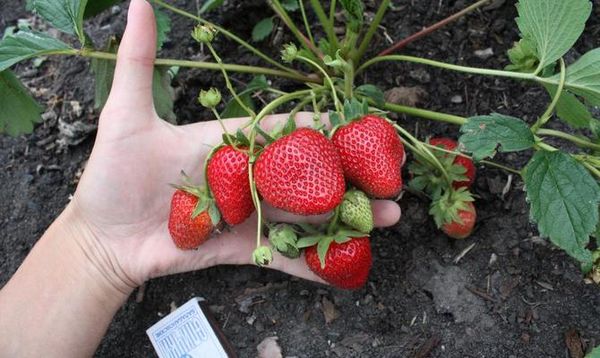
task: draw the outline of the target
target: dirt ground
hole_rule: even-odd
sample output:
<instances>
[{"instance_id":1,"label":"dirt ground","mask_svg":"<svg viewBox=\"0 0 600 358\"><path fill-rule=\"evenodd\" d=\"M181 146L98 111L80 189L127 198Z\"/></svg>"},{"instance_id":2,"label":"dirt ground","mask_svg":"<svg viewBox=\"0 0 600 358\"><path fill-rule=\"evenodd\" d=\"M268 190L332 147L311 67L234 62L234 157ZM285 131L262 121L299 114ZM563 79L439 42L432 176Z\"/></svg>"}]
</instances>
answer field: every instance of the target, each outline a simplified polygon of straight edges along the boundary
<instances>
[{"instance_id":1,"label":"dirt ground","mask_svg":"<svg viewBox=\"0 0 600 358\"><path fill-rule=\"evenodd\" d=\"M509 175L496 169L479 168L475 189L479 216L474 236L464 241L452 241L436 230L427 213L427 202L407 192L400 201L404 216L395 227L372 234L374 265L367 287L351 293L300 280L270 270L253 267L221 267L149 281L142 301L137 303L135 294L119 312L98 350L97 357L146 357L154 355L145 330L172 309L197 295L208 299L218 321L241 357L256 357L256 346L266 337L277 336L285 357L564 357L600 344L600 289L584 283L579 268L572 260L540 238L529 220L522 181L513 177L509 192L502 194ZM93 82L87 59L49 58L36 68L30 62L16 67L16 71L48 110L33 134L16 138L0 137L0 286L8 281L36 241L68 201L93 143L95 131L80 127L82 134L69 135L59 123L94 125L98 115L93 109ZM390 63L376 66L360 79L387 89L397 86L420 86L424 91L419 107L467 116L495 111L531 120L544 111L548 98L542 89L509 80L461 75L416 65ZM496 1L497 7L476 12L427 38L409 46L404 52L453 63L500 68L507 64L505 52L519 36L513 21L516 13L514 0ZM392 39L399 39L464 7L470 0L397 0L382 24ZM182 70L175 80L178 96L175 112L182 124L210 117L194 102L199 88L223 84L216 73ZM240 2L226 1L226 7L208 17L248 39L253 24L265 16L266 5L260 0ZM178 17L161 57L199 58L199 49L189 37L192 22ZM123 33L126 3L91 20L85 28L99 47L111 33ZM584 36L568 56L568 61L600 45L600 6L596 6ZM456 127L398 115L398 122L423 137L429 134L457 136ZM0 30L30 16L24 11L24 1L0 1ZM255 63L259 62L222 38L215 44L226 62ZM498 156L499 161L518 168L528 160L526 154ZM382 29L372 43L374 52L388 45ZM274 44L270 39L257 45L275 56L281 43ZM195 2L175 1L194 12ZM286 89L294 85L286 80L275 82ZM472 249L458 261L457 257L472 245ZM375 1L368 1L368 11L373 12ZM326 324L324 312L335 319ZM235 76L241 81L248 81L248 76Z\"/></svg>"}]
</instances>

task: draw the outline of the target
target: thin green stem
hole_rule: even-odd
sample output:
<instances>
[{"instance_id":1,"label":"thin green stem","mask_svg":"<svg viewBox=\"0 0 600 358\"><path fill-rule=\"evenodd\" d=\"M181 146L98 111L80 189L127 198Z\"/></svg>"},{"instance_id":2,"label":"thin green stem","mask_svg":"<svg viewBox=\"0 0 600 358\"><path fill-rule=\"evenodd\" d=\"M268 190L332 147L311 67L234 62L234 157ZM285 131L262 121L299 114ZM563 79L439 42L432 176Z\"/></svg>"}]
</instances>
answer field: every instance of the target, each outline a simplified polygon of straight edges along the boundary
<instances>
[{"instance_id":1,"label":"thin green stem","mask_svg":"<svg viewBox=\"0 0 600 358\"><path fill-rule=\"evenodd\" d=\"M373 64L385 61L399 61L417 63L459 72L475 74L513 78L513 79L532 80L538 80L539 78L533 74L499 70L472 67L456 65L446 63L412 56L400 55L391 55L387 56L376 57L366 62L357 69L358 74Z\"/></svg>"},{"instance_id":2,"label":"thin green stem","mask_svg":"<svg viewBox=\"0 0 600 358\"><path fill-rule=\"evenodd\" d=\"M211 43L206 43L206 44L214 58L219 65L224 78L226 83L226 86L236 101L245 112L252 118L256 116L255 112L251 109L242 101L233 87L229 78L229 77L220 57L219 57Z\"/></svg>"},{"instance_id":3,"label":"thin green stem","mask_svg":"<svg viewBox=\"0 0 600 358\"><path fill-rule=\"evenodd\" d=\"M344 83L345 90L344 91L345 98L348 99L352 98L353 94L354 78L354 67L352 59L349 59L348 62L347 66L345 66L344 75L345 78Z\"/></svg>"},{"instance_id":4,"label":"thin green stem","mask_svg":"<svg viewBox=\"0 0 600 358\"><path fill-rule=\"evenodd\" d=\"M599 179L600 179L600 171L596 168L590 164L586 162L582 161L581 163L594 175Z\"/></svg>"},{"instance_id":5,"label":"thin green stem","mask_svg":"<svg viewBox=\"0 0 600 358\"><path fill-rule=\"evenodd\" d=\"M236 42L270 64L277 67L283 71L296 74L301 75L299 72L276 61L236 35L226 29L188 12L171 5L161 0L151 0L153 3L180 15L187 17L205 25L210 25L227 37Z\"/></svg>"},{"instance_id":6,"label":"thin green stem","mask_svg":"<svg viewBox=\"0 0 600 358\"><path fill-rule=\"evenodd\" d=\"M354 63L358 65L360 62L370 44L372 39L378 28L388 8L389 8L390 0L382 0L373 20L368 29L357 51L353 57Z\"/></svg>"},{"instance_id":7,"label":"thin green stem","mask_svg":"<svg viewBox=\"0 0 600 358\"><path fill-rule=\"evenodd\" d=\"M303 0L298 0L300 7L301 13L306 31L311 43L314 45L316 45L310 26L308 22Z\"/></svg>"},{"instance_id":8,"label":"thin green stem","mask_svg":"<svg viewBox=\"0 0 600 358\"><path fill-rule=\"evenodd\" d=\"M566 77L566 66L562 57L560 60L560 79L557 90L550 105L541 117L539 117L535 124L532 126L531 130L534 134L537 133L540 128L548 122L551 117L558 102L562 94L565 83Z\"/></svg>"},{"instance_id":9,"label":"thin green stem","mask_svg":"<svg viewBox=\"0 0 600 358\"><path fill-rule=\"evenodd\" d=\"M337 0L331 0L330 4L329 15L329 23L334 24L335 19L336 1Z\"/></svg>"},{"instance_id":10,"label":"thin green stem","mask_svg":"<svg viewBox=\"0 0 600 358\"><path fill-rule=\"evenodd\" d=\"M215 107L211 107L210 109L217 119L222 129L224 134L229 135L229 133L223 122L223 121Z\"/></svg>"},{"instance_id":11,"label":"thin green stem","mask_svg":"<svg viewBox=\"0 0 600 358\"><path fill-rule=\"evenodd\" d=\"M432 120L454 124L458 125L462 125L466 123L467 119L463 117L444 113L421 109L413 107L405 106L389 103L384 103L384 109L395 112L409 115ZM374 102L370 102L371 104L375 104Z\"/></svg>"},{"instance_id":12,"label":"thin green stem","mask_svg":"<svg viewBox=\"0 0 600 358\"><path fill-rule=\"evenodd\" d=\"M312 6L327 36L329 42L331 46L335 49L339 49L339 42L335 34L334 30L333 21L330 20L325 13L321 4L320 0L310 0Z\"/></svg>"},{"instance_id":13,"label":"thin green stem","mask_svg":"<svg viewBox=\"0 0 600 358\"><path fill-rule=\"evenodd\" d=\"M337 95L335 86L331 78L327 72L320 66L315 62L303 56L299 56L296 58L309 64L318 70L323 74L325 79L330 87L334 101L334 104L338 112L342 112L342 105Z\"/></svg>"},{"instance_id":14,"label":"thin green stem","mask_svg":"<svg viewBox=\"0 0 600 358\"><path fill-rule=\"evenodd\" d=\"M486 160L480 160L479 163L498 168L515 174L520 175L521 175L521 171L502 165L498 163Z\"/></svg>"},{"instance_id":15,"label":"thin green stem","mask_svg":"<svg viewBox=\"0 0 600 358\"><path fill-rule=\"evenodd\" d=\"M308 39L297 27L293 21L290 17L285 9L278 0L268 0L269 4L275 12L282 20L306 50L313 52L318 58L323 58L324 56L311 40Z\"/></svg>"},{"instance_id":16,"label":"thin green stem","mask_svg":"<svg viewBox=\"0 0 600 358\"><path fill-rule=\"evenodd\" d=\"M537 132L538 135L543 136L550 136L559 138L567 140L582 148L590 149L600 151L600 144L593 143L586 138L579 137L556 130L548 129L539 129Z\"/></svg>"},{"instance_id":17,"label":"thin green stem","mask_svg":"<svg viewBox=\"0 0 600 358\"><path fill-rule=\"evenodd\" d=\"M228 71L242 73L261 74L291 79L300 82L321 84L318 79L312 78L299 74L268 68L253 66L227 64L223 64L223 68ZM218 63L170 59L155 59L155 65L176 66L220 71L221 67ZM117 60L117 54L89 50L85 49L81 50L72 50L57 52L58 55L78 55L86 57L110 60Z\"/></svg>"}]
</instances>

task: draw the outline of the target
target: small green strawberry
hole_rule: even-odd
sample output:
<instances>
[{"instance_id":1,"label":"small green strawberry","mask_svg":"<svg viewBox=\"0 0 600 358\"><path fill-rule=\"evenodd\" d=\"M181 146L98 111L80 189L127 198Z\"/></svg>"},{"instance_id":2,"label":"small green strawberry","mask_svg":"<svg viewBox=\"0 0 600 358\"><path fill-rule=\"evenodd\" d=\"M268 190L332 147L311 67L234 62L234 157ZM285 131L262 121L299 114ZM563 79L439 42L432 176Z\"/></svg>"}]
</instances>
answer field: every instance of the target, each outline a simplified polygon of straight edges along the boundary
<instances>
[{"instance_id":1,"label":"small green strawberry","mask_svg":"<svg viewBox=\"0 0 600 358\"><path fill-rule=\"evenodd\" d=\"M344 199L340 207L340 217L341 221L352 228L364 233L368 233L373 230L374 224L373 214L370 200L364 192L357 190L350 190L344 195Z\"/></svg>"},{"instance_id":2,"label":"small green strawberry","mask_svg":"<svg viewBox=\"0 0 600 358\"><path fill-rule=\"evenodd\" d=\"M291 225L285 224L278 224L269 231L268 239L272 246L280 253L284 256L290 258L298 258L300 255L300 251L296 245L298 238L297 234Z\"/></svg>"}]
</instances>

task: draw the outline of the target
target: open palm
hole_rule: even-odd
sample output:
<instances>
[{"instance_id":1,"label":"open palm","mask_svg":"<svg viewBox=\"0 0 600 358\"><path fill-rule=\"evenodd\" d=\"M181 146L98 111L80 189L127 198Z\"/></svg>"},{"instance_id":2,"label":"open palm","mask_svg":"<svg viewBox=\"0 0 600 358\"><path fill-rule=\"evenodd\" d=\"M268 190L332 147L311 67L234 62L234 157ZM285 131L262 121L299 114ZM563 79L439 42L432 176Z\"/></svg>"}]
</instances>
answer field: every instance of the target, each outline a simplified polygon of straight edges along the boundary
<instances>
[{"instance_id":1,"label":"open palm","mask_svg":"<svg viewBox=\"0 0 600 358\"><path fill-rule=\"evenodd\" d=\"M174 190L167 184L180 182L180 171L184 169L198 184L203 180L202 165L212 146L219 144L222 132L218 123L214 121L178 127L161 120L154 110L152 95L152 81L156 31L152 7L144 1L131 1L127 28L120 48L111 94L101 115L97 137L91 156L72 203L74 210L92 234L90 239L83 243L100 253L105 265L115 272L128 285L137 286L149 278L208 267L219 264L248 264L255 244L256 220L255 216L240 225L230 229L204 244L197 251L181 251L171 242L167 228L170 198ZM292 260L276 255L272 267L309 279L320 280L305 267L304 260ZM394 202L380 201L374 204L377 225L383 226L395 223L399 217L399 208ZM299 218L265 207L267 216L274 220L294 221ZM245 119L227 120L227 127L234 129L244 123ZM266 126L287 118L286 116L272 116L264 120ZM300 113L297 117L299 124L310 123L310 114ZM308 218L315 221L321 218Z\"/></svg>"}]
</instances>

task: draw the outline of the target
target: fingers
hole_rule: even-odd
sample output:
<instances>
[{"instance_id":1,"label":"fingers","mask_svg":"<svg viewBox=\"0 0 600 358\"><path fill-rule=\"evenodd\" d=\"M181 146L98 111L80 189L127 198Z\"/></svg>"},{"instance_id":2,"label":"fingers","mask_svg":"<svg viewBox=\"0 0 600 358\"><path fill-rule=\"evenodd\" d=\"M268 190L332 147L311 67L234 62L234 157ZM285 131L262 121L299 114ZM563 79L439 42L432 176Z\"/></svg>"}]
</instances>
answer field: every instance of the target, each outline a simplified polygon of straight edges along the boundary
<instances>
[{"instance_id":1,"label":"fingers","mask_svg":"<svg viewBox=\"0 0 600 358\"><path fill-rule=\"evenodd\" d=\"M145 0L132 0L129 7L126 29L118 51L115 73L107 107L111 105L120 107L124 106L142 112L138 116L142 121L145 117L143 111L153 111L152 86L154 63L156 52L156 25L152 6Z\"/></svg>"},{"instance_id":2,"label":"fingers","mask_svg":"<svg viewBox=\"0 0 600 358\"><path fill-rule=\"evenodd\" d=\"M266 219L273 222L296 223L321 224L327 222L331 217L332 213L310 216L302 216L289 213L275 208L268 204L262 203L263 213ZM372 208L374 216L374 222L376 227L387 227L395 225L399 220L401 216L401 210L396 202L388 200L372 200Z\"/></svg>"}]
</instances>

